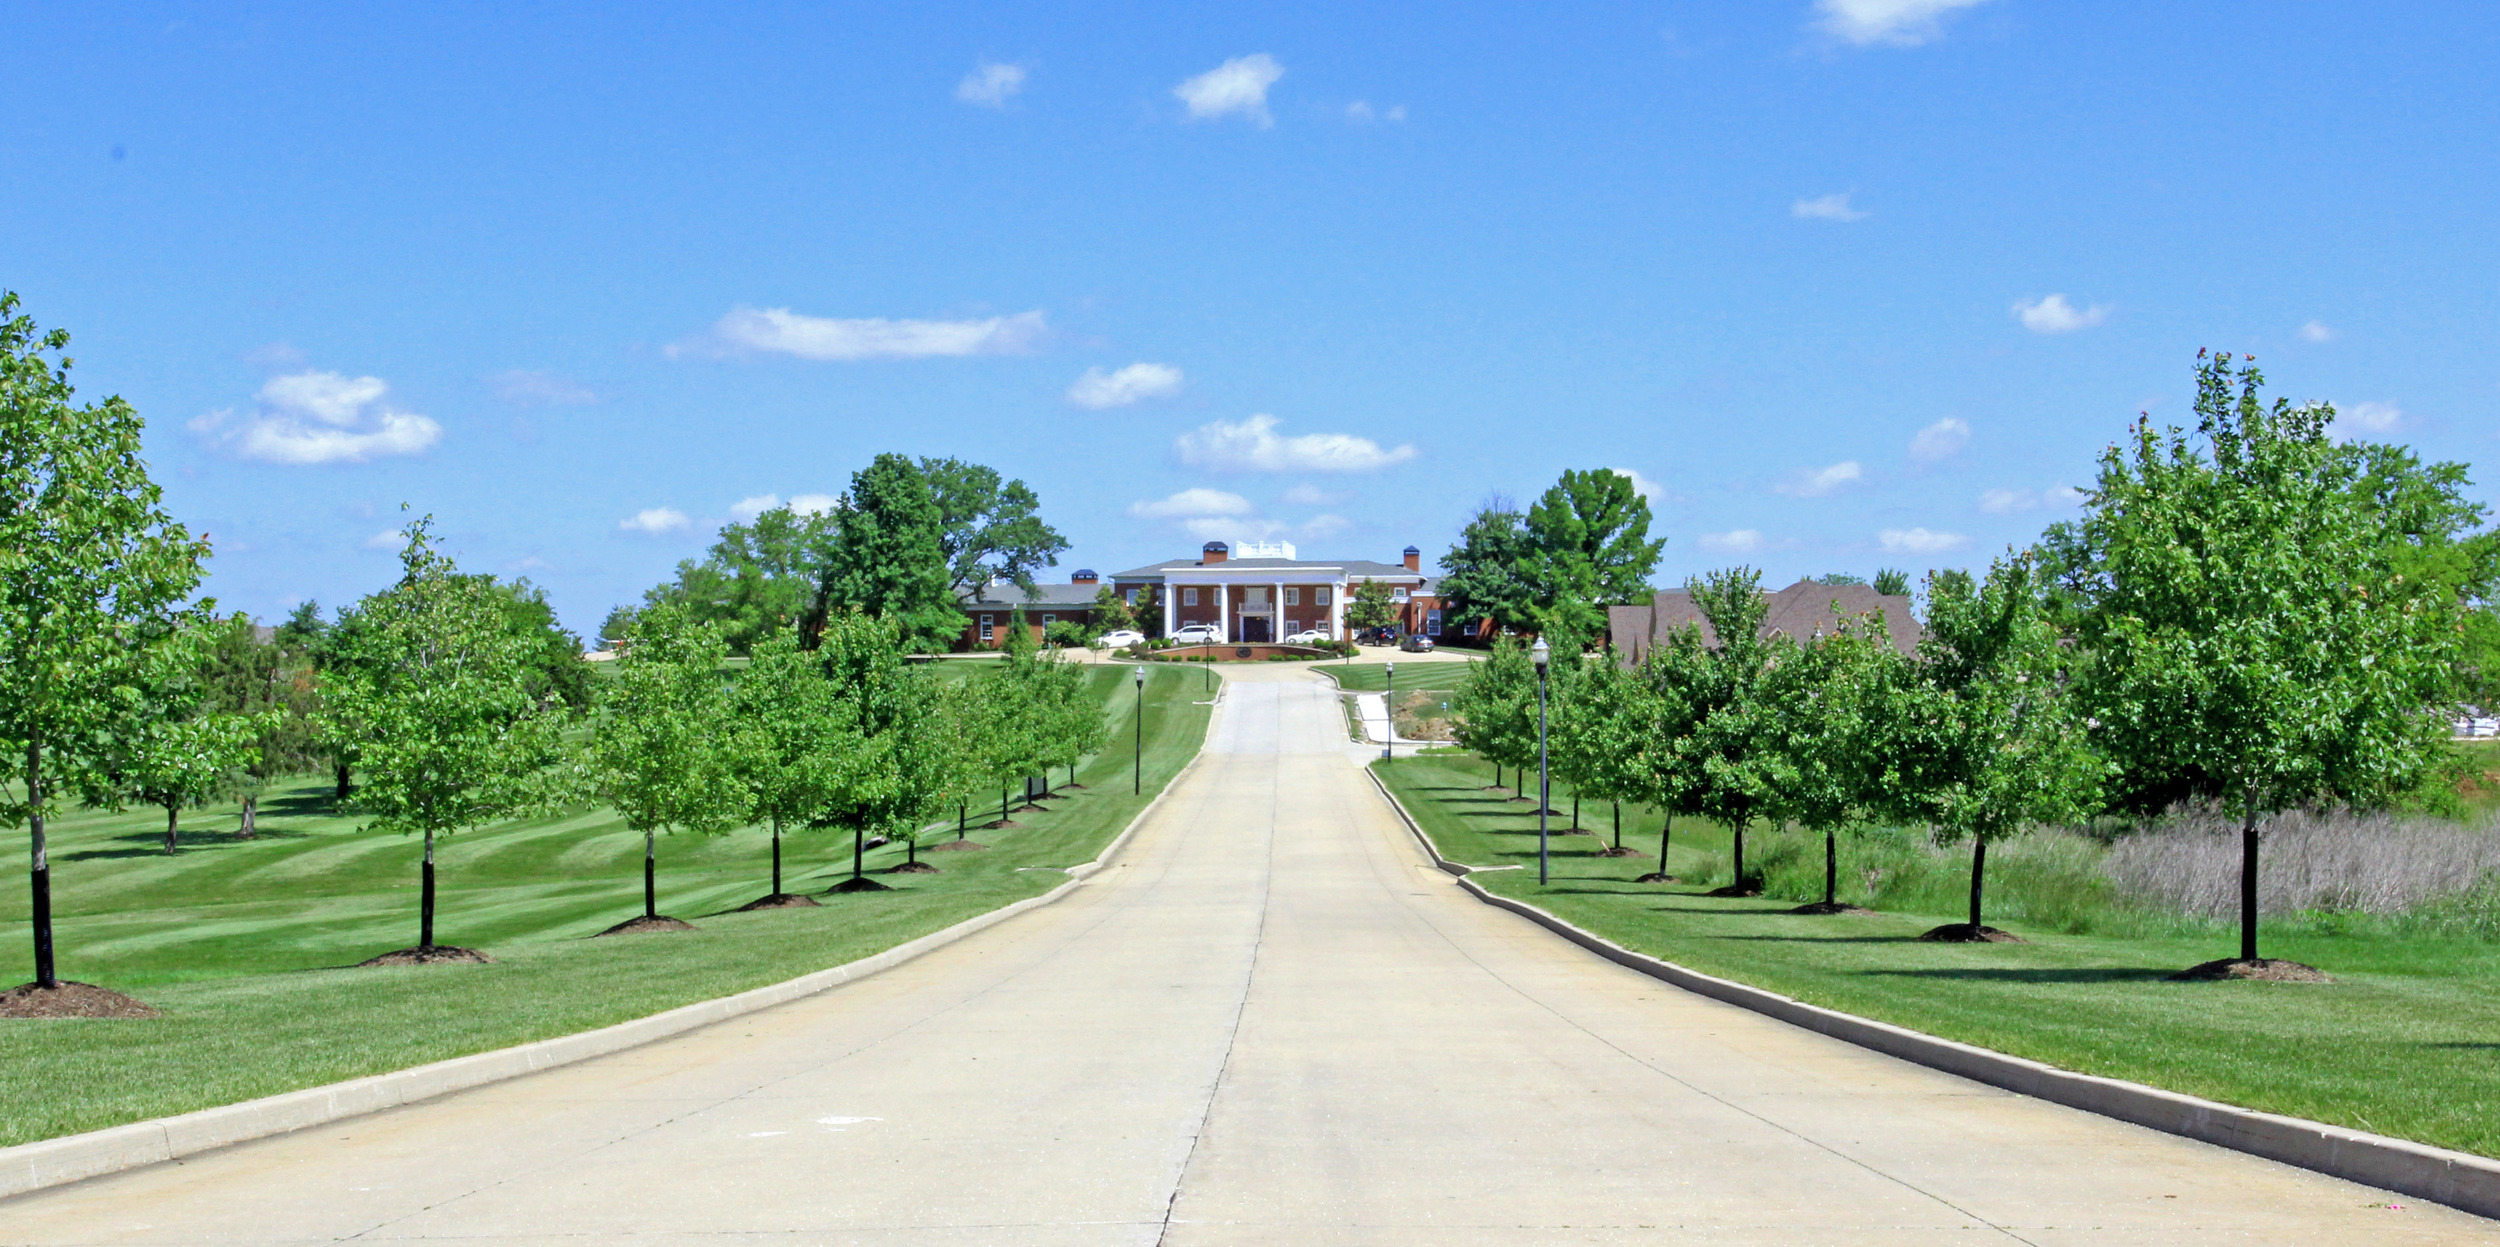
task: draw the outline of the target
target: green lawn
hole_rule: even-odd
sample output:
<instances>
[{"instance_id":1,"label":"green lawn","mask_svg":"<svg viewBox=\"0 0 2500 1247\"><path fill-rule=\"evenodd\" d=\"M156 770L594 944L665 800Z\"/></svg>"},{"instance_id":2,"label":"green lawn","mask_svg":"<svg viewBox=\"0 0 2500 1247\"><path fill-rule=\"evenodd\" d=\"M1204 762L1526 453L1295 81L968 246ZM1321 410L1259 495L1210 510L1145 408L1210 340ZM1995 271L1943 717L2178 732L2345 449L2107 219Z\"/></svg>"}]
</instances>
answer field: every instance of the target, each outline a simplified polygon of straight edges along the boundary
<instances>
[{"instance_id":1,"label":"green lawn","mask_svg":"<svg viewBox=\"0 0 2500 1247\"><path fill-rule=\"evenodd\" d=\"M768 890L767 834L754 828L718 838L664 837L659 851L661 909L700 926L694 933L584 938L640 912L640 840L606 811L502 825L448 839L442 849L438 940L486 949L498 964L376 970L352 968L356 961L415 942L418 842L398 835L362 832L328 805L325 784L308 783L263 801L259 839L235 841L232 807L193 814L182 854L161 853L161 814L75 815L52 823L56 922L62 975L134 993L165 1012L159 1021L0 1021L0 1145L100 1128L586 1030L851 961L1057 885L1064 875L1019 867L1072 865L1092 858L1199 749L1208 718L1197 671L1154 669L1147 686L1144 796L1130 795L1134 695L1125 666L1088 673L1105 703L1114 741L1049 812L1016 814L1020 827L972 832L990 851L922 853L941 873L880 876L892 892L821 896L822 908L725 914ZM849 837L800 832L785 839L789 890L819 892L849 872ZM32 976L23 886L0 891L0 983ZM899 847L870 853L872 872L902 860Z\"/></svg>"},{"instance_id":2,"label":"green lawn","mask_svg":"<svg viewBox=\"0 0 2500 1247\"><path fill-rule=\"evenodd\" d=\"M1399 691L1454 691L1471 667L1467 662L1432 661L1399 663L1395 683ZM1342 690L1350 692L1383 692L1388 686L1387 661L1335 662L1314 663L1313 669L1335 679Z\"/></svg>"},{"instance_id":3,"label":"green lawn","mask_svg":"<svg viewBox=\"0 0 2500 1247\"><path fill-rule=\"evenodd\" d=\"M2217 928L2137 938L2065 934L1992 913L1989 919L2031 942L1956 946L1917 942L1919 931L1963 916L1949 912L1813 917L1790 914L1791 900L1705 898L1707 883L1724 882L1726 835L1714 827L1678 822L1672 868L1698 881L1684 886L1632 884L1655 857L1601 858L1602 839L1568 835L1553 840L1553 885L1537 886L1535 821L1531 805L1485 789L1491 770L1472 756L1450 752L1374 765L1451 861L1525 867L1476 876L1492 891L1530 901L1631 948L1808 1001L2083 1072L2124 1078L2248 1107L2356 1127L2488 1156L2500 1156L2500 957L2483 941L2331 933L2297 923L2265 931L2264 953L2318 965L2338 978L2333 985L2168 982L2169 972L2237 951L2235 937ZM1626 811L1627 844L1654 853L1659 821L1646 811ZM1583 823L1605 830L1609 809L1592 802Z\"/></svg>"}]
</instances>

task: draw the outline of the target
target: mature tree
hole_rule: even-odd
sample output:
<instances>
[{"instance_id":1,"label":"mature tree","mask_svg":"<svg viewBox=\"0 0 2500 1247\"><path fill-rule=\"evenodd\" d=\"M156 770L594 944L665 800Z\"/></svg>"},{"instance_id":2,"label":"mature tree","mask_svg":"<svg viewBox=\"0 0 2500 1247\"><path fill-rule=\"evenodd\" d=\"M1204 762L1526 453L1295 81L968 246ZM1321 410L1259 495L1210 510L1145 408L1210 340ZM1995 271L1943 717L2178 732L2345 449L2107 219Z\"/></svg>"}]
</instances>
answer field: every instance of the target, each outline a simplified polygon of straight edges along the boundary
<instances>
[{"instance_id":1,"label":"mature tree","mask_svg":"<svg viewBox=\"0 0 2500 1247\"><path fill-rule=\"evenodd\" d=\"M1712 630L1712 642L1689 695L1700 717L1691 737L1690 757L1699 761L1707 781L1699 802L1703 812L1731 830L1733 853L1732 882L1720 891L1727 895L1752 895L1755 889L1743 865L1746 829L1774 800L1775 718L1765 703L1763 686L1770 673L1794 654L1796 643L1783 633L1764 638L1760 630L1767 608L1755 569L1739 568L1710 573L1687 586Z\"/></svg>"},{"instance_id":2,"label":"mature tree","mask_svg":"<svg viewBox=\"0 0 2500 1247\"><path fill-rule=\"evenodd\" d=\"M809 608L832 561L837 525L831 510L801 510L785 504L757 515L750 521L725 525L702 561L681 561L673 580L647 591L644 604L673 603L685 608L693 620L720 624L732 652L745 655L758 640L796 625ZM619 606L601 627L602 638L621 639L630 635L636 608Z\"/></svg>"},{"instance_id":3,"label":"mature tree","mask_svg":"<svg viewBox=\"0 0 2500 1247\"><path fill-rule=\"evenodd\" d=\"M558 767L568 712L535 664L540 652L531 638L510 627L510 598L485 578L460 574L450 558L436 550L429 517L409 524L399 583L360 602L336 629L334 664L325 687L322 729L331 740L353 736L365 781L353 800L375 829L423 834L419 943L411 952L420 960L467 959L476 954L434 945L436 839L568 796Z\"/></svg>"},{"instance_id":4,"label":"mature tree","mask_svg":"<svg viewBox=\"0 0 2500 1247\"><path fill-rule=\"evenodd\" d=\"M811 638L840 610L855 610L889 622L907 652L936 652L962 633L963 618L953 596L944 544L944 517L925 474L906 456L887 452L853 475L850 489L834 512L835 547L803 627Z\"/></svg>"},{"instance_id":5,"label":"mature tree","mask_svg":"<svg viewBox=\"0 0 2500 1247\"><path fill-rule=\"evenodd\" d=\"M1092 603L1089 630L1095 639L1112 632L1138 629L1138 615L1130 607L1121 591L1114 585L1102 585L1097 591Z\"/></svg>"},{"instance_id":6,"label":"mature tree","mask_svg":"<svg viewBox=\"0 0 2500 1247\"><path fill-rule=\"evenodd\" d=\"M1506 766L1522 773L1537 760L1537 678L1527 648L1511 638L1499 638L1487 659L1471 664L1452 697L1452 731L1459 744L1496 765L1495 787L1500 787L1501 771ZM1524 793L1525 785L1514 776L1514 786Z\"/></svg>"},{"instance_id":7,"label":"mature tree","mask_svg":"<svg viewBox=\"0 0 2500 1247\"><path fill-rule=\"evenodd\" d=\"M1537 588L1525 575L1531 547L1525 517L1510 501L1497 495L1484 501L1462 531L1461 538L1441 561L1443 573L1438 586L1446 620L1493 620L1497 632L1522 632L1536 629L1539 621Z\"/></svg>"},{"instance_id":8,"label":"mature tree","mask_svg":"<svg viewBox=\"0 0 2500 1247\"><path fill-rule=\"evenodd\" d=\"M1761 700L1767 712L1763 759L1769 815L1823 834L1827 842L1824 899L1797 912L1825 914L1843 912L1838 899L1837 835L1888 806L1894 786L1895 727L1907 666L1890 640L1880 613L1862 619L1844 620L1836 633L1819 634L1798 646L1786 661L1772 668L1762 683Z\"/></svg>"},{"instance_id":9,"label":"mature tree","mask_svg":"<svg viewBox=\"0 0 2500 1247\"><path fill-rule=\"evenodd\" d=\"M320 704L318 679L306 626L293 619L262 640L260 627L239 612L209 627L201 675L208 711L250 717L259 727L248 758L230 774L227 788L241 803L238 837L249 840L257 834L257 800L274 780L312 770L323 759L317 721ZM305 622L313 626L309 636L320 636L318 607Z\"/></svg>"},{"instance_id":10,"label":"mature tree","mask_svg":"<svg viewBox=\"0 0 2500 1247\"><path fill-rule=\"evenodd\" d=\"M227 791L233 775L253 761L254 740L275 716L243 716L215 706L203 671L219 625L214 619L195 619L156 646L123 708L129 728L108 738L81 775L79 787L86 805L115 810L130 800L156 806L166 811L165 852L178 852L181 811L210 802Z\"/></svg>"},{"instance_id":11,"label":"mature tree","mask_svg":"<svg viewBox=\"0 0 2500 1247\"><path fill-rule=\"evenodd\" d=\"M656 904L656 836L662 830L718 835L741 823L747 795L737 771L741 752L731 716L731 695L723 669L728 650L719 625L694 622L682 607L659 603L642 613L634 644L616 660L614 678L607 683L590 753L596 792L619 812L629 829L645 835L643 924L661 923Z\"/></svg>"},{"instance_id":12,"label":"mature tree","mask_svg":"<svg viewBox=\"0 0 2500 1247\"><path fill-rule=\"evenodd\" d=\"M2196 411L2210 458L2176 429L2164 435L2139 422L2129 447L2108 450L2081 529L2092 594L2079 637L2095 658L2082 691L2098 740L2123 769L2126 801L2138 806L2199 794L2223 801L2242 815L2241 965L2217 962L2215 973L2239 972L2259 962L2255 919L2261 820L2289 806L2330 796L2361 802L2385 801L2415 786L2438 755L2442 730L2434 704L2445 690L2458 635L2446 607L2397 583L2386 525L2356 500L2354 461L2326 436L2332 408L2261 402L2259 370L2215 355L2198 368Z\"/></svg>"},{"instance_id":13,"label":"mature tree","mask_svg":"<svg viewBox=\"0 0 2500 1247\"><path fill-rule=\"evenodd\" d=\"M1398 610L1392 587L1385 582L1377 580L1363 580L1354 585L1346 603L1345 620L1349 628L1358 631L1388 628L1398 621Z\"/></svg>"},{"instance_id":14,"label":"mature tree","mask_svg":"<svg viewBox=\"0 0 2500 1247\"><path fill-rule=\"evenodd\" d=\"M1883 568L1877 572L1872 582L1872 586L1879 594L1887 596L1907 596L1910 591L1910 580L1907 572L1896 568Z\"/></svg>"},{"instance_id":15,"label":"mature tree","mask_svg":"<svg viewBox=\"0 0 2500 1247\"><path fill-rule=\"evenodd\" d=\"M1883 747L1875 792L1894 794L1892 813L1931 824L1939 844L1973 843L1968 921L1931 930L1926 939L1983 941L1995 932L1983 924L1983 893L1987 846L2039 825L2079 820L2095 809L2106 764L2090 744L2084 722L2067 693L2068 657L2050 620L2043 574L2027 556L1996 560L1983 585L1964 573L1934 573L1928 578L1928 617L1913 684L1901 699Z\"/></svg>"},{"instance_id":16,"label":"mature tree","mask_svg":"<svg viewBox=\"0 0 2500 1247\"><path fill-rule=\"evenodd\" d=\"M479 576L498 594L505 626L528 647L531 696L539 700L558 702L576 713L588 707L591 696L591 672L581 657L583 650L580 636L562 627L544 591L524 578L502 583L484 575Z\"/></svg>"},{"instance_id":17,"label":"mature tree","mask_svg":"<svg viewBox=\"0 0 2500 1247\"><path fill-rule=\"evenodd\" d=\"M1068 550L1068 541L1038 516L1038 498L1022 480L1003 480L995 469L950 458L923 458L917 463L939 510L941 530L940 545L947 564L950 589L977 591L994 580L1002 579L1030 592L1036 569L1056 565L1058 555Z\"/></svg>"},{"instance_id":18,"label":"mature tree","mask_svg":"<svg viewBox=\"0 0 2500 1247\"><path fill-rule=\"evenodd\" d=\"M1648 582L1665 541L1648 537L1651 514L1648 502L1637 492L1630 477L1609 469L1567 470L1528 511L1524 523L1528 544L1520 570L1533 592L1532 614L1540 631L1564 633L1583 640L1605 634L1605 605L1645 599L1652 591Z\"/></svg>"},{"instance_id":19,"label":"mature tree","mask_svg":"<svg viewBox=\"0 0 2500 1247\"><path fill-rule=\"evenodd\" d=\"M124 736L136 727L125 713L147 666L148 650L173 632L178 608L198 586L207 545L167 516L141 457L143 420L118 396L87 406L74 403L65 331L40 332L12 293L0 292L0 744L18 761L16 784L0 785L0 816L29 832L35 982L46 990L57 988L45 819L56 807L62 782L76 776L98 741Z\"/></svg>"},{"instance_id":20,"label":"mature tree","mask_svg":"<svg viewBox=\"0 0 2500 1247\"><path fill-rule=\"evenodd\" d=\"M856 706L843 700L817 656L800 649L795 628L787 628L753 645L751 661L734 683L730 706L733 770L745 793L744 819L771 827L771 891L748 908L814 903L784 892L782 838L786 825L802 824L836 801L855 783L866 752Z\"/></svg>"}]
</instances>

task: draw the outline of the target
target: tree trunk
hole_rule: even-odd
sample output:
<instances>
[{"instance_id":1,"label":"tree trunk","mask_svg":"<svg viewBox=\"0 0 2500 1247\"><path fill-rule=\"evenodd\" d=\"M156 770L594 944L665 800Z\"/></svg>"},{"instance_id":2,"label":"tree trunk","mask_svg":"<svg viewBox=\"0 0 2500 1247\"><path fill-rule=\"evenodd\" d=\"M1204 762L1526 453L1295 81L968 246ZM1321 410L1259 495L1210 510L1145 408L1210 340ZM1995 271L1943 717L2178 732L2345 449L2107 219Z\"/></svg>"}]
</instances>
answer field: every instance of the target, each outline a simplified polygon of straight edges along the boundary
<instances>
[{"instance_id":1,"label":"tree trunk","mask_svg":"<svg viewBox=\"0 0 2500 1247\"><path fill-rule=\"evenodd\" d=\"M656 828L646 828L646 851L644 865L645 917L656 917Z\"/></svg>"},{"instance_id":2,"label":"tree trunk","mask_svg":"<svg viewBox=\"0 0 2500 1247\"><path fill-rule=\"evenodd\" d=\"M907 863L916 865L917 835L907 840Z\"/></svg>"},{"instance_id":3,"label":"tree trunk","mask_svg":"<svg viewBox=\"0 0 2500 1247\"><path fill-rule=\"evenodd\" d=\"M782 848L781 841L781 819L774 817L771 824L772 839L771 846L772 879L771 892L773 896L783 895Z\"/></svg>"},{"instance_id":4,"label":"tree trunk","mask_svg":"<svg viewBox=\"0 0 2500 1247\"><path fill-rule=\"evenodd\" d=\"M1744 867L1744 824L1740 821L1733 832L1733 851L1734 873L1732 886L1741 890L1745 884Z\"/></svg>"},{"instance_id":5,"label":"tree trunk","mask_svg":"<svg viewBox=\"0 0 2500 1247\"><path fill-rule=\"evenodd\" d=\"M1836 906L1837 874L1836 829L1826 828L1826 894L1824 900L1825 906Z\"/></svg>"},{"instance_id":6,"label":"tree trunk","mask_svg":"<svg viewBox=\"0 0 2500 1247\"><path fill-rule=\"evenodd\" d=\"M959 841L966 839L968 834L968 799L959 799Z\"/></svg>"},{"instance_id":7,"label":"tree trunk","mask_svg":"<svg viewBox=\"0 0 2500 1247\"><path fill-rule=\"evenodd\" d=\"M242 800L238 839L249 840L256 838L256 817L257 795L247 795Z\"/></svg>"},{"instance_id":8,"label":"tree trunk","mask_svg":"<svg viewBox=\"0 0 2500 1247\"><path fill-rule=\"evenodd\" d=\"M1619 801L1613 801L1612 806L1613 832L1613 846L1615 850L1620 851L1622 847L1621 838L1621 810Z\"/></svg>"},{"instance_id":9,"label":"tree trunk","mask_svg":"<svg viewBox=\"0 0 2500 1247\"><path fill-rule=\"evenodd\" d=\"M2258 959L2257 921L2258 911L2259 834L2256 827L2256 804L2252 794L2246 805L2242 835L2241 902L2241 960L2254 961Z\"/></svg>"},{"instance_id":10,"label":"tree trunk","mask_svg":"<svg viewBox=\"0 0 2500 1247\"><path fill-rule=\"evenodd\" d=\"M1001 797L1000 820L1003 825L1008 819L1009 796L1009 786L1002 782Z\"/></svg>"},{"instance_id":11,"label":"tree trunk","mask_svg":"<svg viewBox=\"0 0 2500 1247\"><path fill-rule=\"evenodd\" d=\"M343 802L348 799L352 791L351 766L345 762L336 762L334 766L335 783L334 788L334 799Z\"/></svg>"},{"instance_id":12,"label":"tree trunk","mask_svg":"<svg viewBox=\"0 0 2500 1247\"><path fill-rule=\"evenodd\" d=\"M1974 835L1974 845L1969 902L1969 924L1975 931L1983 925L1982 912L1986 840L1982 837Z\"/></svg>"},{"instance_id":13,"label":"tree trunk","mask_svg":"<svg viewBox=\"0 0 2500 1247\"><path fill-rule=\"evenodd\" d=\"M421 872L421 893L420 948L431 948L434 943L434 924L436 901L436 874L434 832L430 827L425 833Z\"/></svg>"},{"instance_id":14,"label":"tree trunk","mask_svg":"<svg viewBox=\"0 0 2500 1247\"><path fill-rule=\"evenodd\" d=\"M864 876L864 828L854 825L854 881Z\"/></svg>"},{"instance_id":15,"label":"tree trunk","mask_svg":"<svg viewBox=\"0 0 2500 1247\"><path fill-rule=\"evenodd\" d=\"M31 915L36 982L45 989L57 988L50 906L48 854L44 821L42 815L41 744L39 740L27 745L26 786L29 804Z\"/></svg>"},{"instance_id":16,"label":"tree trunk","mask_svg":"<svg viewBox=\"0 0 2500 1247\"><path fill-rule=\"evenodd\" d=\"M1667 873L1672 824L1672 812L1665 815L1662 825L1660 855L1658 872L1662 875Z\"/></svg>"},{"instance_id":17,"label":"tree trunk","mask_svg":"<svg viewBox=\"0 0 2500 1247\"><path fill-rule=\"evenodd\" d=\"M167 818L164 846L165 852L170 855L178 852L178 835L179 803L168 803L165 806Z\"/></svg>"},{"instance_id":18,"label":"tree trunk","mask_svg":"<svg viewBox=\"0 0 2500 1247\"><path fill-rule=\"evenodd\" d=\"M1580 798L1575 789L1572 808L1571 821L1572 830L1576 833L1581 830L1578 818L1580 810Z\"/></svg>"},{"instance_id":19,"label":"tree trunk","mask_svg":"<svg viewBox=\"0 0 2500 1247\"><path fill-rule=\"evenodd\" d=\"M1499 789L1502 785L1502 777L1503 767L1501 763L1495 762L1495 781L1494 788Z\"/></svg>"}]
</instances>

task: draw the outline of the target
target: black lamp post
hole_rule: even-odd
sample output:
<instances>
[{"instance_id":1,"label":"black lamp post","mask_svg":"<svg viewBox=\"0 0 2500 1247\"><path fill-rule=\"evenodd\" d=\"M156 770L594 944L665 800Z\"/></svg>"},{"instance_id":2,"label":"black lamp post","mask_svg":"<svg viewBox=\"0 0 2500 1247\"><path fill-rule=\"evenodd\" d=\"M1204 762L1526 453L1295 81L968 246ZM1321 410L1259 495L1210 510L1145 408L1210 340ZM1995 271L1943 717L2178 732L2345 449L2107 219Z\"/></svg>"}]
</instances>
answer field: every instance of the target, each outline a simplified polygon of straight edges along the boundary
<instances>
[{"instance_id":1,"label":"black lamp post","mask_svg":"<svg viewBox=\"0 0 2500 1247\"><path fill-rule=\"evenodd\" d=\"M1142 761L1143 687L1146 677L1146 669L1141 664L1133 669L1133 679L1137 694L1133 768L1133 795L1142 795Z\"/></svg>"},{"instance_id":2,"label":"black lamp post","mask_svg":"<svg viewBox=\"0 0 2500 1247\"><path fill-rule=\"evenodd\" d=\"M1385 665L1385 679L1386 683L1385 702L1386 732L1384 740L1384 760L1392 760L1395 735L1394 722L1394 662L1390 662Z\"/></svg>"},{"instance_id":3,"label":"black lamp post","mask_svg":"<svg viewBox=\"0 0 2500 1247\"><path fill-rule=\"evenodd\" d=\"M1531 654L1538 679L1539 705L1539 761L1540 779L1538 805L1539 825L1539 886L1545 886L1549 879L1548 848L1548 822L1550 790L1547 761L1547 679L1551 648L1541 636L1532 647Z\"/></svg>"}]
</instances>

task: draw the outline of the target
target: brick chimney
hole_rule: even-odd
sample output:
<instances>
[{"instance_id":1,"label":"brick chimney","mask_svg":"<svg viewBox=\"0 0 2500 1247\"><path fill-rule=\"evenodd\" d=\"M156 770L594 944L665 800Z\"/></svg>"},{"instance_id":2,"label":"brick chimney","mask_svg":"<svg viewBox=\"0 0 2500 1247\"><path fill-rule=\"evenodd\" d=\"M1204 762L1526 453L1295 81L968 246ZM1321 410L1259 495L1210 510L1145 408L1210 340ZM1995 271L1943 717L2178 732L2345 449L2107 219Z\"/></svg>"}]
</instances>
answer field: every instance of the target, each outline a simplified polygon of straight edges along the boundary
<instances>
[{"instance_id":1,"label":"brick chimney","mask_svg":"<svg viewBox=\"0 0 2500 1247\"><path fill-rule=\"evenodd\" d=\"M1071 584L1078 586L1090 586L1099 584L1099 577L1093 569L1079 569L1071 575Z\"/></svg>"},{"instance_id":2,"label":"brick chimney","mask_svg":"<svg viewBox=\"0 0 2500 1247\"><path fill-rule=\"evenodd\" d=\"M1410 545L1401 553L1404 566L1411 571L1420 572L1420 563L1421 557L1419 548Z\"/></svg>"},{"instance_id":3,"label":"brick chimney","mask_svg":"<svg viewBox=\"0 0 2500 1247\"><path fill-rule=\"evenodd\" d=\"M1225 562L1229 555L1229 548L1226 543L1219 541L1209 541L1202 548L1202 565L1213 565Z\"/></svg>"}]
</instances>

